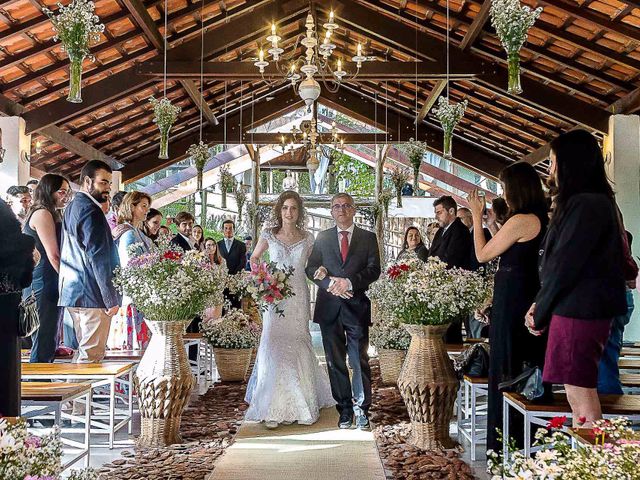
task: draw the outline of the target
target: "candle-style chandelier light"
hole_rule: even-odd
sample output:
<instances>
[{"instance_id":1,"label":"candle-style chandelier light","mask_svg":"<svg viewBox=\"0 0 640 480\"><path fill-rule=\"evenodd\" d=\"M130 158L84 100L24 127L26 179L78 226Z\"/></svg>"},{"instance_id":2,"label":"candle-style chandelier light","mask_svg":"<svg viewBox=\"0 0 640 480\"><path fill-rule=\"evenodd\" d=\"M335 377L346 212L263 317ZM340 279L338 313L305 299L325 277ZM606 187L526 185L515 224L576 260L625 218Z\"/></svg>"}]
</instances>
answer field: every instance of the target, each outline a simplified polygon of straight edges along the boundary
<instances>
[{"instance_id":1,"label":"candle-style chandelier light","mask_svg":"<svg viewBox=\"0 0 640 480\"><path fill-rule=\"evenodd\" d=\"M347 73L342 58L338 58L332 66L332 60L336 46L332 41L332 37L338 26L335 22L335 16L332 9L329 14L328 20L323 24L324 34L321 41L320 33L316 28L317 23L313 15L311 6L305 22L306 34L300 34L297 39L292 54L288 56L283 56L284 50L281 46L282 37L278 35L276 23L271 24L271 34L265 39L270 46L266 53L270 55L280 75L284 76L285 80L290 82L297 94L304 100L308 108L320 97L321 88L320 84L316 79L316 74L327 90L333 93L337 92L341 82L356 77L362 65L368 59L363 54L363 48L361 43L357 43L356 54L350 59L355 65L355 72ZM258 50L258 59L254 64L259 70L263 75L266 67L270 64L263 48ZM295 55L299 43L306 47L305 54L300 56Z\"/></svg>"}]
</instances>

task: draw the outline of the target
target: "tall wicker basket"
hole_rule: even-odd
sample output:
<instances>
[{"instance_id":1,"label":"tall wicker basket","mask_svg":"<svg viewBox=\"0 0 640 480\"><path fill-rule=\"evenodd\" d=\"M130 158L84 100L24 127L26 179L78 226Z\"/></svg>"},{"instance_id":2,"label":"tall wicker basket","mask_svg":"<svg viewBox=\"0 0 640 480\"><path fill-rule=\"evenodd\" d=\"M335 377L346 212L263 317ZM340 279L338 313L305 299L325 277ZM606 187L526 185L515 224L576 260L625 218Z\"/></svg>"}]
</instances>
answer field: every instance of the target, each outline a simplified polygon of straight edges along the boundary
<instances>
[{"instance_id":1,"label":"tall wicker basket","mask_svg":"<svg viewBox=\"0 0 640 480\"><path fill-rule=\"evenodd\" d=\"M217 368L221 381L232 382L241 382L245 380L251 359L253 348L241 349L213 348Z\"/></svg>"},{"instance_id":2,"label":"tall wicker basket","mask_svg":"<svg viewBox=\"0 0 640 480\"><path fill-rule=\"evenodd\" d=\"M134 375L134 385L138 395L139 408L141 416L141 433L137 443L140 447L153 447L164 446L183 442L179 432L182 413L186 405L195 382L187 357L183 339L185 328L192 321L146 321L152 333L151 339L147 348Z\"/></svg>"},{"instance_id":3,"label":"tall wicker basket","mask_svg":"<svg viewBox=\"0 0 640 480\"><path fill-rule=\"evenodd\" d=\"M378 349L379 362L382 384L387 386L392 385L396 385L407 353L407 350L385 349Z\"/></svg>"},{"instance_id":4,"label":"tall wicker basket","mask_svg":"<svg viewBox=\"0 0 640 480\"><path fill-rule=\"evenodd\" d=\"M398 382L399 389L408 410L412 426L409 442L422 450L442 450L456 446L449 435L449 425L459 385L450 359L445 348L443 337L449 325L430 326L405 324L404 326L412 337L409 349Z\"/></svg>"}]
</instances>

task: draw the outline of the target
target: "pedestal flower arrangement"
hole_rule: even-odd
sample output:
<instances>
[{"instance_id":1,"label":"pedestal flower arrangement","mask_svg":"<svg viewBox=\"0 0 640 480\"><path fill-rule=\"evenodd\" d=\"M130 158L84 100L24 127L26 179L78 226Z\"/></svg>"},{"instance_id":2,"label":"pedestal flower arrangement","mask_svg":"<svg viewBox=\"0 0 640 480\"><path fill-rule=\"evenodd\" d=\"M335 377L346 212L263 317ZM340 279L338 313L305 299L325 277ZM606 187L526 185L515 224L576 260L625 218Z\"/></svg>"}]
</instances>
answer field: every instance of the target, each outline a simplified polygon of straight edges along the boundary
<instances>
[{"instance_id":1,"label":"pedestal flower arrangement","mask_svg":"<svg viewBox=\"0 0 640 480\"><path fill-rule=\"evenodd\" d=\"M236 182L234 177L231 173L227 164L220 167L220 177L221 199L221 208L226 209L227 207L227 193L232 192Z\"/></svg>"},{"instance_id":2,"label":"pedestal flower arrangement","mask_svg":"<svg viewBox=\"0 0 640 480\"><path fill-rule=\"evenodd\" d=\"M450 103L448 99L449 98L441 97L438 100L438 104L433 112L434 116L438 119L442 127L444 137L443 142L443 157L447 159L452 158L452 145L453 131L464 115L466 108L468 104L467 100L457 103Z\"/></svg>"},{"instance_id":3,"label":"pedestal flower arrangement","mask_svg":"<svg viewBox=\"0 0 640 480\"><path fill-rule=\"evenodd\" d=\"M527 38L527 32L533 25L543 11L542 7L539 7L534 10L527 6L522 6L519 0L493 0L490 8L491 22L507 54L508 60L508 92L511 94L520 94L522 90L520 82L520 57L519 53Z\"/></svg>"},{"instance_id":4,"label":"pedestal flower arrangement","mask_svg":"<svg viewBox=\"0 0 640 480\"><path fill-rule=\"evenodd\" d=\"M197 144L192 144L188 149L186 153L192 158L195 164L197 171L197 190L200 191L202 190L203 178L203 170L206 164L210 157L210 153L209 148L204 142L201 141Z\"/></svg>"},{"instance_id":5,"label":"pedestal flower arrangement","mask_svg":"<svg viewBox=\"0 0 640 480\"><path fill-rule=\"evenodd\" d=\"M82 103L81 92L82 68L83 60L88 57L92 62L94 58L89 51L90 43L99 41L101 34L104 30L104 26L100 21L98 16L94 14L95 6L92 1L82 0L73 0L69 5L65 6L57 2L58 10L54 12L44 6L42 10L51 20L55 32L54 41L61 41L62 49L67 53L70 63L70 82L67 100L73 103Z\"/></svg>"},{"instance_id":6,"label":"pedestal flower arrangement","mask_svg":"<svg viewBox=\"0 0 640 480\"><path fill-rule=\"evenodd\" d=\"M158 126L160 132L159 159L169 159L168 148L170 130L175 123L181 110L180 106L173 105L169 99L165 97L158 99L152 97L149 100L153 107L154 115L154 121Z\"/></svg>"},{"instance_id":7,"label":"pedestal flower arrangement","mask_svg":"<svg viewBox=\"0 0 640 480\"><path fill-rule=\"evenodd\" d=\"M409 177L409 173L406 169L399 167L395 167L392 171L390 178L395 190L396 197L397 203L397 208L402 208L402 191Z\"/></svg>"},{"instance_id":8,"label":"pedestal flower arrangement","mask_svg":"<svg viewBox=\"0 0 640 480\"><path fill-rule=\"evenodd\" d=\"M391 264L383 277L372 285L369 294L385 307L411 334L411 343L398 380L398 387L407 407L412 426L409 442L424 450L439 450L453 447L454 443L449 436L449 421L459 385L443 342L443 337L450 323L457 317L469 314L485 299L486 281L480 274L460 269L447 269L446 264L435 258L431 258L425 263L416 258L410 258L406 262Z\"/></svg>"},{"instance_id":9,"label":"pedestal flower arrangement","mask_svg":"<svg viewBox=\"0 0 640 480\"><path fill-rule=\"evenodd\" d=\"M250 315L239 309L230 309L225 315L218 320L204 322L201 326L203 335L213 347L218 372L222 381L243 381L248 371L253 351L258 343L261 331L261 325L253 321Z\"/></svg>"},{"instance_id":10,"label":"pedestal flower arrangement","mask_svg":"<svg viewBox=\"0 0 640 480\"><path fill-rule=\"evenodd\" d=\"M409 142L401 146L401 149L408 158L413 169L413 191L414 196L418 196L420 166L421 166L423 157L427 150L426 143L410 138Z\"/></svg>"},{"instance_id":11,"label":"pedestal flower arrangement","mask_svg":"<svg viewBox=\"0 0 640 480\"><path fill-rule=\"evenodd\" d=\"M27 426L23 419L11 424L7 419L0 419L0 478L16 480L61 480L62 465L61 461L63 444L59 436L59 430L55 427L52 433L42 436L30 435L27 430ZM71 480L97 480L97 473L91 469L85 470L74 470L67 478Z\"/></svg>"},{"instance_id":12,"label":"pedestal flower arrangement","mask_svg":"<svg viewBox=\"0 0 640 480\"><path fill-rule=\"evenodd\" d=\"M187 326L195 316L203 314L206 309L223 303L223 292L226 287L228 274L225 268L209 262L203 252L195 251L184 252L166 242L162 242L148 253L132 258L127 266L116 270L114 283L126 292L143 315L152 333L152 337L134 376L134 384L138 394L141 417L141 434L138 440L139 446L163 446L182 442L179 432L181 416L195 382L186 354L182 337Z\"/></svg>"}]
</instances>

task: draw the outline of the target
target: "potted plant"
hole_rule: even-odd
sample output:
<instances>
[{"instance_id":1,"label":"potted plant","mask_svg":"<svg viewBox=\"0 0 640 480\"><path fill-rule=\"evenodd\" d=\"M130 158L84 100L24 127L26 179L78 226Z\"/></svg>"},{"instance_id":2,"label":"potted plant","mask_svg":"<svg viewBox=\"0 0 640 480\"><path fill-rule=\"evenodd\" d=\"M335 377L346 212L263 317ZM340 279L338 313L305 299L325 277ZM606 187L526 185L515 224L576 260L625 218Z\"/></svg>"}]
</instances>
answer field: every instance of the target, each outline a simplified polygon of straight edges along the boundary
<instances>
[{"instance_id":1,"label":"potted plant","mask_svg":"<svg viewBox=\"0 0 640 480\"><path fill-rule=\"evenodd\" d=\"M169 99L165 97L158 99L151 97L149 100L152 105L154 113L154 121L158 126L160 132L159 159L168 159L169 157L168 151L169 139L169 134L172 127L175 123L181 110L180 106L173 105Z\"/></svg>"},{"instance_id":2,"label":"potted plant","mask_svg":"<svg viewBox=\"0 0 640 480\"><path fill-rule=\"evenodd\" d=\"M252 352L258 342L261 329L260 325L254 322L248 314L239 309L230 309L225 315L218 320L202 322L201 329L203 335L213 347L218 372L222 381L243 381L248 373Z\"/></svg>"},{"instance_id":3,"label":"potted plant","mask_svg":"<svg viewBox=\"0 0 640 480\"><path fill-rule=\"evenodd\" d=\"M134 384L138 395L141 418L141 434L138 440L139 446L161 446L182 442L179 432L181 416L195 382L186 354L182 337L188 324L208 308L223 303L223 292L226 286L228 276L226 268L209 262L202 251L183 251L164 240L149 252L132 258L127 266L116 270L114 283L131 297L133 302L142 313L152 333L151 339L134 376Z\"/></svg>"},{"instance_id":4,"label":"potted plant","mask_svg":"<svg viewBox=\"0 0 640 480\"><path fill-rule=\"evenodd\" d=\"M487 281L478 273L459 269L447 269L447 265L434 256L425 263L415 258L391 265L383 277L372 285L374 295L384 299L385 309L405 326L412 338L398 381L399 388L408 410L412 425L409 442L424 450L438 450L452 447L453 443L449 437L449 421L459 385L442 339L452 319L471 312L486 298Z\"/></svg>"}]
</instances>

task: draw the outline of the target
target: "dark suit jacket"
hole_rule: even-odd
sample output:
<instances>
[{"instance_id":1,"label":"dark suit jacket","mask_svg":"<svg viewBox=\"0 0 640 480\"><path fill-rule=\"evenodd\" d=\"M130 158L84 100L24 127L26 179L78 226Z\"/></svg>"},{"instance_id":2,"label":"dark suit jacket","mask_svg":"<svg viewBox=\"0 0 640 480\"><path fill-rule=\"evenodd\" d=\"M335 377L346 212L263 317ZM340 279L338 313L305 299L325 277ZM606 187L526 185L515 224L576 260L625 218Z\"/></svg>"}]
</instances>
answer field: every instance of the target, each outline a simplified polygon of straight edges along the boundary
<instances>
[{"instance_id":1,"label":"dark suit jacket","mask_svg":"<svg viewBox=\"0 0 640 480\"><path fill-rule=\"evenodd\" d=\"M192 249L191 245L181 234L177 234L172 238L171 243L172 244L177 246L181 248L185 251L193 250Z\"/></svg>"},{"instance_id":2,"label":"dark suit jacket","mask_svg":"<svg viewBox=\"0 0 640 480\"><path fill-rule=\"evenodd\" d=\"M470 259L470 269L474 271L478 271L480 267L483 267L487 264L480 264L477 259L475 251L475 247L473 239L473 231L470 231L471 235L471 240L472 240L471 244ZM483 228L484 236L487 243L492 237L491 233L487 228Z\"/></svg>"},{"instance_id":3,"label":"dark suit jacket","mask_svg":"<svg viewBox=\"0 0 640 480\"><path fill-rule=\"evenodd\" d=\"M106 217L100 208L85 193L79 192L65 209L63 224L63 232L59 278L60 294L58 305L62 306L107 309L121 304L121 297L113 285L113 272L119 265L118 255Z\"/></svg>"},{"instance_id":4,"label":"dark suit jacket","mask_svg":"<svg viewBox=\"0 0 640 480\"><path fill-rule=\"evenodd\" d=\"M450 267L457 267L466 269L470 269L470 252L472 248L472 240L470 231L462 222L459 218L456 218L446 231L442 228L438 230L433 240L429 253L429 257L438 257Z\"/></svg>"},{"instance_id":5,"label":"dark suit jacket","mask_svg":"<svg viewBox=\"0 0 640 480\"><path fill-rule=\"evenodd\" d=\"M583 193L571 197L566 206L566 211L558 224L552 224L547 233L541 252L539 265L541 288L537 295L534 317L536 327L540 329L548 325L553 314L582 319L606 319L626 313L625 282L622 267L623 258L621 233L613 202L603 194Z\"/></svg>"},{"instance_id":6,"label":"dark suit jacket","mask_svg":"<svg viewBox=\"0 0 640 480\"><path fill-rule=\"evenodd\" d=\"M381 271L377 239L374 233L355 227L346 260L343 264L340 252L337 228L335 227L319 233L307 263L306 272L307 277L312 280L315 272L320 266L324 266L328 272L328 276L322 281L313 281L319 286L313 320L316 323L331 323L340 316L342 323L363 326L369 325L371 321L371 309L370 302L365 293L371 283L379 278ZM327 292L331 276L347 278L351 281L353 289L353 298L346 300Z\"/></svg>"},{"instance_id":7,"label":"dark suit jacket","mask_svg":"<svg viewBox=\"0 0 640 480\"><path fill-rule=\"evenodd\" d=\"M225 239L218 241L218 247L222 256L226 261L229 273L232 275L236 274L245 269L246 265L246 245L242 242L236 239L233 240L230 250L227 250Z\"/></svg>"}]
</instances>

